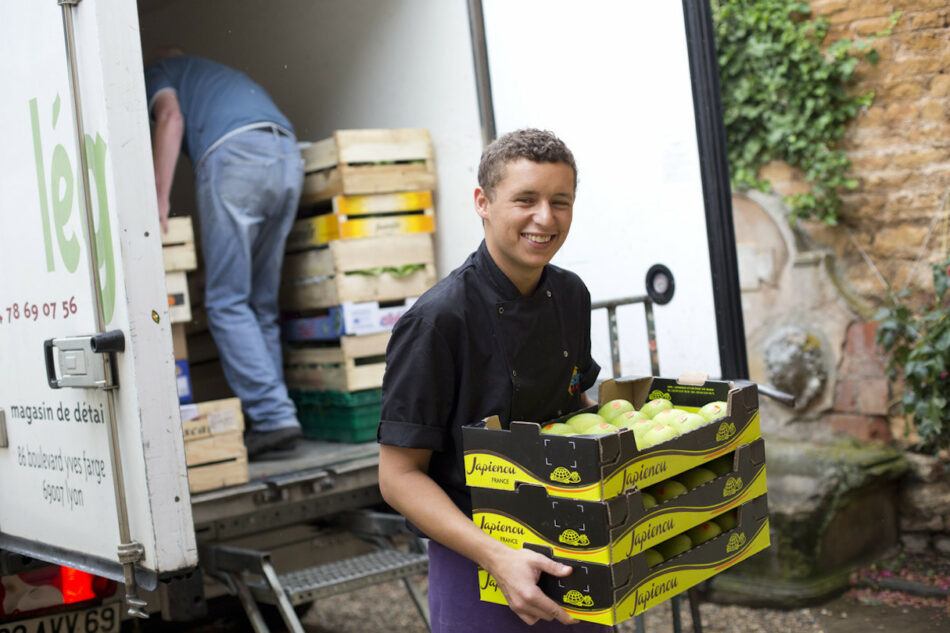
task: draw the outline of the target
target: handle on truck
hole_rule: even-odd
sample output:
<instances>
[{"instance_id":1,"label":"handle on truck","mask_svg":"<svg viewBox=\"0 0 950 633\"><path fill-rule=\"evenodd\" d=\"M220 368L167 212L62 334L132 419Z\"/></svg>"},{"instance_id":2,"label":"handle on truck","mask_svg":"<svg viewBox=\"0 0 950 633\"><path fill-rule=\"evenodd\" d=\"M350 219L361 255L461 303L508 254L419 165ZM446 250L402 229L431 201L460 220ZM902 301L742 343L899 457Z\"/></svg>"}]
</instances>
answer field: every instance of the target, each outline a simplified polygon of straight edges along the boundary
<instances>
[{"instance_id":1,"label":"handle on truck","mask_svg":"<svg viewBox=\"0 0 950 633\"><path fill-rule=\"evenodd\" d=\"M54 358L53 352L54 346L54 339L47 339L44 343L44 354L46 369L46 373L49 386L54 389L59 389L60 387L58 380L55 373Z\"/></svg>"}]
</instances>

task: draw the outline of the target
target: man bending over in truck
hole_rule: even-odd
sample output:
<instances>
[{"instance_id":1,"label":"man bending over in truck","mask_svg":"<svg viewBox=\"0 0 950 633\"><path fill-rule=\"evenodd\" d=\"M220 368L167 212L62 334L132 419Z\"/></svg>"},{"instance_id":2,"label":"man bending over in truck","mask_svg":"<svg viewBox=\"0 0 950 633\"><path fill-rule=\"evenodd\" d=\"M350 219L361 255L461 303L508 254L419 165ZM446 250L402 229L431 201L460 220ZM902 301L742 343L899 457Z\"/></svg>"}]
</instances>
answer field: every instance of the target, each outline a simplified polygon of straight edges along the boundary
<instances>
[{"instance_id":1,"label":"man bending over in truck","mask_svg":"<svg viewBox=\"0 0 950 633\"><path fill-rule=\"evenodd\" d=\"M220 354L221 364L228 384L241 401L249 423L245 441L250 459L274 450L290 449L302 433L284 381L278 322L278 293L285 242L296 215L303 179L303 164L291 124L262 88L241 72L209 60L184 54L179 49L168 49L145 70L148 107L153 120L153 154L160 220L165 231L170 209L170 193L179 152L185 153L194 165L197 209L206 279L205 302L209 327Z\"/></svg>"},{"instance_id":2,"label":"man bending over in truck","mask_svg":"<svg viewBox=\"0 0 950 633\"><path fill-rule=\"evenodd\" d=\"M406 517L415 530L429 538L429 600L433 632L606 631L610 628L575 620L536 586L542 572L565 577L572 569L530 550L516 550L485 534L471 520L472 506L463 471L462 426L496 414L503 420L546 421L594 403L584 394L601 370L590 356L590 294L577 275L548 263L565 241L571 224L577 176L573 155L563 142L550 132L528 129L509 133L486 147L481 158L473 203L484 227L484 241L464 263L422 296L396 324L388 348L378 440L380 444L379 484L385 500ZM480 601L476 564L492 574L511 608Z\"/></svg>"}]
</instances>

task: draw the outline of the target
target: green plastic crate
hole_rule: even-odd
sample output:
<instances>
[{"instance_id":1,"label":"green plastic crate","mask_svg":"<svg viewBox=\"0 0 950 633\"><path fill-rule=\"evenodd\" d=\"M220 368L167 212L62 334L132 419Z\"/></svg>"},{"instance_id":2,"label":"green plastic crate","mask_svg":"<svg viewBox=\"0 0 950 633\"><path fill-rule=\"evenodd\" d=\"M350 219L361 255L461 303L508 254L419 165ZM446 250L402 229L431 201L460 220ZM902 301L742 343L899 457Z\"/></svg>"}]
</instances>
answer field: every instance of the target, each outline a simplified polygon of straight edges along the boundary
<instances>
[{"instance_id":1,"label":"green plastic crate","mask_svg":"<svg viewBox=\"0 0 950 633\"><path fill-rule=\"evenodd\" d=\"M314 439L351 443L371 441L375 440L381 408L381 389L354 392L289 390L298 410L298 418L302 424L304 436Z\"/></svg>"}]
</instances>

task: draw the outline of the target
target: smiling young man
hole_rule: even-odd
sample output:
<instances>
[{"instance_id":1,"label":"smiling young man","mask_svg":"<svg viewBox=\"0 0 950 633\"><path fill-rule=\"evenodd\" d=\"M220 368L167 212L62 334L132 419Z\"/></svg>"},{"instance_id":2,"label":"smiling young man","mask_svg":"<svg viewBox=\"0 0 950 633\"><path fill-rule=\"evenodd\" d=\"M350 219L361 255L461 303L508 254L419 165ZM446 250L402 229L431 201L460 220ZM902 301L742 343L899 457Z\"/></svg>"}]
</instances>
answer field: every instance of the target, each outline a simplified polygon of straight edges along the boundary
<instances>
[{"instance_id":1,"label":"smiling young man","mask_svg":"<svg viewBox=\"0 0 950 633\"><path fill-rule=\"evenodd\" d=\"M577 623L554 601L543 594L536 584L542 572L564 577L571 569L529 550L515 550L483 533L471 520L471 497L464 480L461 427L495 414L504 420L544 421L592 404L583 392L592 385L600 369L590 356L590 295L578 276L548 263L566 240L572 221L577 175L574 157L562 141L549 132L530 129L509 133L488 146L481 156L474 202L484 228L484 241L466 262L422 296L395 326L388 349L380 426L380 488L386 501L405 516L418 532L429 537L429 599L433 633L532 631L602 631L611 629L589 623ZM479 601L476 564L491 572L511 608Z\"/></svg>"}]
</instances>

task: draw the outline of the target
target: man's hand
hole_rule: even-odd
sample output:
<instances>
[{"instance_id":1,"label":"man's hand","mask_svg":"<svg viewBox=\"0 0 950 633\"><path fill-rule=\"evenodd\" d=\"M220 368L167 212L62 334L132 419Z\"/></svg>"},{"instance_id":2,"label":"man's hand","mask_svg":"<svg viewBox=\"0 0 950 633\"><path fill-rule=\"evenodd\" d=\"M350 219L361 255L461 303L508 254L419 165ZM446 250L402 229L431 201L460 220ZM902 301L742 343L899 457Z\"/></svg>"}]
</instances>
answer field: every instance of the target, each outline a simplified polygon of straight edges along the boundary
<instances>
[{"instance_id":1,"label":"man's hand","mask_svg":"<svg viewBox=\"0 0 950 633\"><path fill-rule=\"evenodd\" d=\"M511 608L526 624L533 625L539 620L551 621L556 619L563 624L569 625L577 622L563 608L541 591L537 584L542 572L561 577L569 575L572 569L536 552L524 549L518 550L505 546L509 553L498 556L486 570L491 573Z\"/></svg>"}]
</instances>

